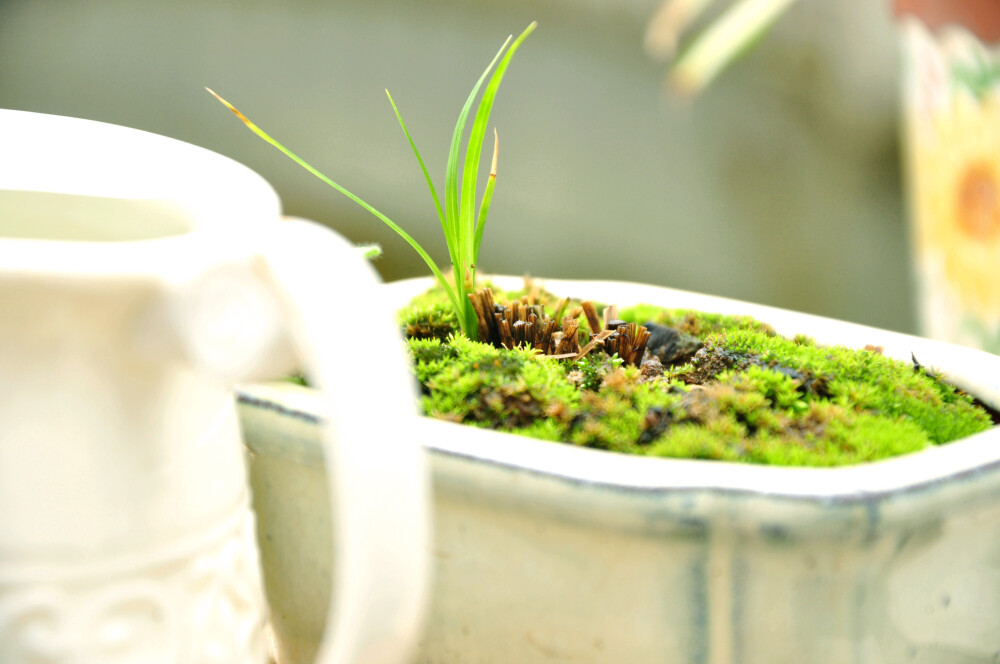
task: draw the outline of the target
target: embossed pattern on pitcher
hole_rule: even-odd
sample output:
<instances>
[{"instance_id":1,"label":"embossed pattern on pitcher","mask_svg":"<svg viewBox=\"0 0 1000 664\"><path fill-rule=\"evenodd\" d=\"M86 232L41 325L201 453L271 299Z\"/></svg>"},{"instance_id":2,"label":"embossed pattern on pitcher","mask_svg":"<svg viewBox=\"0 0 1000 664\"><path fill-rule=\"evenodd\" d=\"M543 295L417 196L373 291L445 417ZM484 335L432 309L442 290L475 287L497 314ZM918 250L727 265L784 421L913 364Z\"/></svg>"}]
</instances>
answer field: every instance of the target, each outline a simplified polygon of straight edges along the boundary
<instances>
[{"instance_id":1,"label":"embossed pattern on pitcher","mask_svg":"<svg viewBox=\"0 0 1000 664\"><path fill-rule=\"evenodd\" d=\"M0 565L0 650L21 664L200 664L261 663L266 661L263 628L265 609L254 538L254 519L243 505L236 513L202 532L174 544L170 551L123 556L112 562L80 563L71 560L59 565Z\"/></svg>"}]
</instances>

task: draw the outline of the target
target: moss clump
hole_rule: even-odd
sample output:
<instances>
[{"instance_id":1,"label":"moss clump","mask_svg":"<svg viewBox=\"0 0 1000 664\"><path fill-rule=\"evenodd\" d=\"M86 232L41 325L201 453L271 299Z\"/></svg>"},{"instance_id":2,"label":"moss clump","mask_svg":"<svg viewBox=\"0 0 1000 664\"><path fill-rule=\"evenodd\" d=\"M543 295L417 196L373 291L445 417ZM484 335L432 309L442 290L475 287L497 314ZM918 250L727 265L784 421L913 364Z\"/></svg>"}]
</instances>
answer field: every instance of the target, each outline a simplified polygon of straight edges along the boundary
<instances>
[{"instance_id":1,"label":"moss clump","mask_svg":"<svg viewBox=\"0 0 1000 664\"><path fill-rule=\"evenodd\" d=\"M428 414L440 418L486 427L511 431L532 425L557 405L567 405L575 401L577 390L565 378L562 366L556 362L540 360L531 349L498 349L490 345L473 341L456 334L445 343L435 339L410 341L409 345L414 357L417 377L425 388L424 406Z\"/></svg>"},{"instance_id":2,"label":"moss clump","mask_svg":"<svg viewBox=\"0 0 1000 664\"><path fill-rule=\"evenodd\" d=\"M418 378L424 389L423 405L428 416L540 438L619 452L657 456L714 459L778 465L836 466L853 464L907 453L960 438L991 427L990 417L972 399L920 368L886 358L877 351L819 347L808 337L782 338L765 324L750 318L661 309L645 305L621 311L621 320L662 325L698 339L700 350L681 362L665 366L649 354L640 366L622 367L619 358L595 353L571 362L540 357L530 349L501 349L456 335L408 340ZM438 320L442 316L426 301L424 319L410 312L411 320Z\"/></svg>"},{"instance_id":3,"label":"moss clump","mask_svg":"<svg viewBox=\"0 0 1000 664\"><path fill-rule=\"evenodd\" d=\"M671 427L647 450L650 455L741 461L774 465L802 465L819 466L844 465L884 458L923 449L931 443L926 433L913 422L872 413L811 396L802 391L802 382L785 373L755 365L743 371L726 371L706 386L688 389L680 400L680 415L675 417L676 426Z\"/></svg>"},{"instance_id":4,"label":"moss clump","mask_svg":"<svg viewBox=\"0 0 1000 664\"><path fill-rule=\"evenodd\" d=\"M458 330L458 320L454 308L444 303L434 303L424 307L412 307L401 313L400 319L405 337L415 339L434 339L445 340Z\"/></svg>"},{"instance_id":5,"label":"moss clump","mask_svg":"<svg viewBox=\"0 0 1000 664\"><path fill-rule=\"evenodd\" d=\"M591 353L569 364L566 375L566 379L581 390L597 390L611 372L621 367L623 362L618 356L609 356L597 353Z\"/></svg>"},{"instance_id":6,"label":"moss clump","mask_svg":"<svg viewBox=\"0 0 1000 664\"><path fill-rule=\"evenodd\" d=\"M970 435L989 427L991 423L989 414L974 405L969 397L923 370L891 359L870 350L854 350L842 347L825 348L817 346L810 341L805 343L744 330L737 330L712 340L709 345L722 343L729 352L752 354L760 364L797 378L805 391L812 391L834 403L860 411L876 414L887 419L911 421L924 431L932 443L939 444Z\"/></svg>"},{"instance_id":7,"label":"moss clump","mask_svg":"<svg viewBox=\"0 0 1000 664\"><path fill-rule=\"evenodd\" d=\"M682 309L668 309L646 304L640 304L622 310L619 314L620 318L629 322L643 323L650 322L668 327L674 328L681 332L703 339L710 335L735 330L755 331L772 336L776 334L771 326L749 316L731 315L693 311Z\"/></svg>"}]
</instances>

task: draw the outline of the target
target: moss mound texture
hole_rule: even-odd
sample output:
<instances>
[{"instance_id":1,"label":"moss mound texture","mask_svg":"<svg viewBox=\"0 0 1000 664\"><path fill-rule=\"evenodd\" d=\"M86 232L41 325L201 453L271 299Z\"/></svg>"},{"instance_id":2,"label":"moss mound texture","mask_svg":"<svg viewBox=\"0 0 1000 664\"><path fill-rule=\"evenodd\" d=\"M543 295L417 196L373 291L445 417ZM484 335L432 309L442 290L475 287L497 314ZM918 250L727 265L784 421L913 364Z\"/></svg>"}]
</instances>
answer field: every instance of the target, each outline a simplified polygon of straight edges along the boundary
<instances>
[{"instance_id":1,"label":"moss mound texture","mask_svg":"<svg viewBox=\"0 0 1000 664\"><path fill-rule=\"evenodd\" d=\"M620 319L669 330L664 345L688 349L660 360L649 348L641 366L624 367L618 358L594 352L574 362L542 358L529 349L504 349L473 341L455 332L455 326L431 293L419 299L401 315L428 416L549 440L632 454L720 460L788 466L841 466L896 456L962 438L993 426L990 416L967 396L921 367L885 358L879 351L816 346L808 337L781 338L767 325L749 318L664 309L643 305L620 311Z\"/></svg>"}]
</instances>

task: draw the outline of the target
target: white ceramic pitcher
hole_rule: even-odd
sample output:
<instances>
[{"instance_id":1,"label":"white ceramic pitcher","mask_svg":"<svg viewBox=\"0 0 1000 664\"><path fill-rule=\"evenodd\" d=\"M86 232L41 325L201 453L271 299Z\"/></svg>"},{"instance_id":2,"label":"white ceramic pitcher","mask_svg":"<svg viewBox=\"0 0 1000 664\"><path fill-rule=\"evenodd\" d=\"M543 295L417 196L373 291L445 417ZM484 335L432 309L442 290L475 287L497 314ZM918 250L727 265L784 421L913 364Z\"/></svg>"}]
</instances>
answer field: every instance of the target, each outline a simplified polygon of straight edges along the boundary
<instances>
[{"instance_id":1,"label":"white ceramic pitcher","mask_svg":"<svg viewBox=\"0 0 1000 664\"><path fill-rule=\"evenodd\" d=\"M281 221L278 197L264 180L236 162L191 145L139 131L89 121L14 111L0 111L0 663L261 663L267 659L264 629L266 619L241 444L231 391L234 381L275 375L300 362L328 397L327 446L337 543L333 609L320 662L376 664L404 661L415 639L421 619L428 557L427 490L424 462L414 429L415 395L405 374L405 355L390 313L371 296L378 277L356 250L337 235L309 222Z\"/></svg>"}]
</instances>

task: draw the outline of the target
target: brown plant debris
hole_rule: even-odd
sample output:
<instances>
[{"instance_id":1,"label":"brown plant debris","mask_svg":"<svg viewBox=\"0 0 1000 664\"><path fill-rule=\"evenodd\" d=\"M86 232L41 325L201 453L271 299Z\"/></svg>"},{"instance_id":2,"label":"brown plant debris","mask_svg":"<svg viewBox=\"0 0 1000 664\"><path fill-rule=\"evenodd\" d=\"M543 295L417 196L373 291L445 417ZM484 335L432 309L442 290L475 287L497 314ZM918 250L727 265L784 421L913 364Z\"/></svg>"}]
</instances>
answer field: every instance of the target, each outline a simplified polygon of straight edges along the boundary
<instances>
[{"instance_id":1,"label":"brown plant debris","mask_svg":"<svg viewBox=\"0 0 1000 664\"><path fill-rule=\"evenodd\" d=\"M589 301L580 303L588 322L588 324L592 333L596 333L604 328L598 315L594 304Z\"/></svg>"},{"instance_id":2,"label":"brown plant debris","mask_svg":"<svg viewBox=\"0 0 1000 664\"><path fill-rule=\"evenodd\" d=\"M611 332L604 341L604 349L609 354L616 354L628 365L638 366L641 362L650 334L646 328L635 323L629 323L615 318L606 322L606 329L601 333Z\"/></svg>"},{"instance_id":3,"label":"brown plant debris","mask_svg":"<svg viewBox=\"0 0 1000 664\"><path fill-rule=\"evenodd\" d=\"M480 341L504 348L529 347L536 349L541 355L557 359L580 359L597 347L602 347L608 355L617 354L626 365L639 366L642 361L650 335L646 327L617 319L617 308L613 305L604 309L603 316L599 316L595 305L589 301L569 310L569 301L567 297L557 303L555 316L551 317L546 314L544 305L540 303L535 290L518 300L502 305L496 302L491 289L484 288L468 295L477 316ZM591 334L581 348L580 314L586 317Z\"/></svg>"},{"instance_id":4,"label":"brown plant debris","mask_svg":"<svg viewBox=\"0 0 1000 664\"><path fill-rule=\"evenodd\" d=\"M591 334L591 338L589 342L573 357L574 361L580 359L586 355L599 345L603 345L603 342L613 334L613 330L603 330L597 334Z\"/></svg>"}]
</instances>

